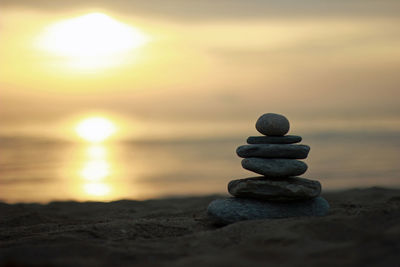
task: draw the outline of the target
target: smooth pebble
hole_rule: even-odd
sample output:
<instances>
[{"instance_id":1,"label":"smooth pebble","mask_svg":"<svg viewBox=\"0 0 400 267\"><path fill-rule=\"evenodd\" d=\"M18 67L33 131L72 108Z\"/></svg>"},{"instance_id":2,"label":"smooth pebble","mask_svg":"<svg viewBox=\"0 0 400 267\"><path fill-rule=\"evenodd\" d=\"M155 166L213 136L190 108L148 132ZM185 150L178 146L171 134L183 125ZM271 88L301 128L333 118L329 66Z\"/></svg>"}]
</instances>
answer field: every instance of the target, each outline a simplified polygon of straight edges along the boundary
<instances>
[{"instance_id":1,"label":"smooth pebble","mask_svg":"<svg viewBox=\"0 0 400 267\"><path fill-rule=\"evenodd\" d=\"M307 169L307 164L301 161L293 159L277 159L255 158L244 158L241 163L243 168L265 176L275 178L284 177L297 176L301 175L305 173Z\"/></svg>"},{"instance_id":2,"label":"smooth pebble","mask_svg":"<svg viewBox=\"0 0 400 267\"><path fill-rule=\"evenodd\" d=\"M306 145L280 144L254 144L252 145L247 145L239 146L236 151L238 156L244 158L254 157L269 158L277 158L298 159L306 159L310 150L310 147Z\"/></svg>"},{"instance_id":3,"label":"smooth pebble","mask_svg":"<svg viewBox=\"0 0 400 267\"><path fill-rule=\"evenodd\" d=\"M257 130L258 131L262 134L269 136L283 136L287 133L288 133L290 126L288 119L284 116L279 114L271 113L266 113L261 116L257 121L255 126Z\"/></svg>"},{"instance_id":4,"label":"smooth pebble","mask_svg":"<svg viewBox=\"0 0 400 267\"><path fill-rule=\"evenodd\" d=\"M290 217L311 216L322 216L327 215L330 207L328 202L324 198L319 197L308 200L290 203L270 202L254 199L236 198L217 199L211 202L208 207L207 212L211 219L217 224L224 225L244 220L267 219L286 218Z\"/></svg>"},{"instance_id":5,"label":"smooth pebble","mask_svg":"<svg viewBox=\"0 0 400 267\"><path fill-rule=\"evenodd\" d=\"M230 194L236 197L243 197L260 199L272 201L280 201L284 202L302 200L314 198L320 195L321 189L321 184L317 181L307 179L298 177L292 177L276 179L270 179L260 176L262 177L256 177L234 180L231 181L228 185L228 190Z\"/></svg>"},{"instance_id":6,"label":"smooth pebble","mask_svg":"<svg viewBox=\"0 0 400 267\"><path fill-rule=\"evenodd\" d=\"M249 136L247 139L247 143L250 144L289 144L298 143L302 141L302 137L301 136L291 135L286 135L284 136Z\"/></svg>"}]
</instances>

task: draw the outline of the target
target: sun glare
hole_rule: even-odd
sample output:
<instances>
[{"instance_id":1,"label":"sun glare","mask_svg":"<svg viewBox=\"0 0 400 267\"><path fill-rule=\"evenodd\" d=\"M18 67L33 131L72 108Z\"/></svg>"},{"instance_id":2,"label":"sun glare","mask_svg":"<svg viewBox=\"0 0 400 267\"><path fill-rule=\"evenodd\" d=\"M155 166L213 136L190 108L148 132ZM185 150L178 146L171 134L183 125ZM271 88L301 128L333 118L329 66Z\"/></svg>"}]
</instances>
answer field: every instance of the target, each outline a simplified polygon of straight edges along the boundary
<instances>
[{"instance_id":1,"label":"sun glare","mask_svg":"<svg viewBox=\"0 0 400 267\"><path fill-rule=\"evenodd\" d=\"M86 119L82 121L77 125L75 130L79 136L87 141L95 143L104 141L116 132L116 128L114 124L109 120L105 118L99 117L92 117Z\"/></svg>"},{"instance_id":2,"label":"sun glare","mask_svg":"<svg viewBox=\"0 0 400 267\"><path fill-rule=\"evenodd\" d=\"M120 22L102 13L93 13L62 21L49 26L45 30L39 38L38 44L41 49L63 57L69 60L69 63L77 68L87 68L102 67L115 64L118 58L123 58L123 55L134 49L144 45L147 41L147 37L137 29L126 24Z\"/></svg>"}]
</instances>

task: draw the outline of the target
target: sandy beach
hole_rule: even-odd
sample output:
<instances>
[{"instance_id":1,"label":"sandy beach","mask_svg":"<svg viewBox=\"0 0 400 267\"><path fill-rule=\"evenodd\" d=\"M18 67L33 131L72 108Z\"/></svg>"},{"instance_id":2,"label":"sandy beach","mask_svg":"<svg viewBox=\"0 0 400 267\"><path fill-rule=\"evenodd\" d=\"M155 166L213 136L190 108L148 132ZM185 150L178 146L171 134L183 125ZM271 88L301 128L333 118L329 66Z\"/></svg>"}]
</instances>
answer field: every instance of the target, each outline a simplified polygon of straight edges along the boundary
<instances>
[{"instance_id":1,"label":"sandy beach","mask_svg":"<svg viewBox=\"0 0 400 267\"><path fill-rule=\"evenodd\" d=\"M208 203L219 196L212 196L162 199L143 201L122 200L108 203L94 202L53 202L45 205L35 204L0 204L0 258L1 266L181 266L355 266L397 266L400 252L400 189L369 188L326 193L322 195L332 204L329 216L316 218L295 218L268 220L244 221L223 227L212 225L205 212Z\"/></svg>"}]
</instances>

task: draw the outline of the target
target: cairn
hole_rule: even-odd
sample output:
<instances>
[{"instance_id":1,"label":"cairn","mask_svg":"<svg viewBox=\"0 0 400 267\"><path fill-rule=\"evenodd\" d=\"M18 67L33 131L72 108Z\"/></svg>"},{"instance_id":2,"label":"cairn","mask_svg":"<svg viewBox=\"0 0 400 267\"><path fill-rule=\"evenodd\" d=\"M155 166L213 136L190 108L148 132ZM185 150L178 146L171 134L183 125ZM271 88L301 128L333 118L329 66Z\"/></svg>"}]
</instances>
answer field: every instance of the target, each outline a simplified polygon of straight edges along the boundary
<instances>
[{"instance_id":1,"label":"cairn","mask_svg":"<svg viewBox=\"0 0 400 267\"><path fill-rule=\"evenodd\" d=\"M302 141L302 136L286 135L290 127L289 121L283 115L268 113L261 116L256 123L256 129L264 136L250 136L247 140L248 145L239 146L236 151L238 156L243 158L242 163L243 168L261 175L260 176L234 180L228 184L228 191L234 197L214 200L208 207L208 214L219 224L227 224L244 220L282 218L304 216L323 216L328 213L329 205L325 199L319 196L321 192L321 185L318 181L297 177L305 173L308 167L301 159L306 159L310 150L308 145L296 144Z\"/></svg>"}]
</instances>

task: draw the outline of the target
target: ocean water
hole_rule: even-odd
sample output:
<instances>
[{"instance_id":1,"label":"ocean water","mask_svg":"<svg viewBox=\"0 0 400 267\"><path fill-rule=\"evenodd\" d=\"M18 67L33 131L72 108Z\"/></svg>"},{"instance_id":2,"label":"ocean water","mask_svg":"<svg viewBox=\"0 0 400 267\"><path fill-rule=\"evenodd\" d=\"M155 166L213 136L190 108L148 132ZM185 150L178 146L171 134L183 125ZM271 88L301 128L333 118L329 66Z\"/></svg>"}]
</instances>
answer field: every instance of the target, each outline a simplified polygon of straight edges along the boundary
<instances>
[{"instance_id":1,"label":"ocean water","mask_svg":"<svg viewBox=\"0 0 400 267\"><path fill-rule=\"evenodd\" d=\"M21 137L0 137L0 200L11 203L20 202L46 202L58 200L107 201L122 199L145 199L161 197L227 193L227 183L233 179L257 176L241 168L240 160L235 153L236 146L245 144L245 138L192 140L144 141L127 141L109 144L90 144L74 143L49 139ZM400 140L399 133L388 132L384 133L320 133L303 137L303 143L311 146L309 157L305 160L308 165L308 171L302 177L320 180L324 190L332 190L359 187L381 186L386 187L400 187Z\"/></svg>"}]
</instances>

